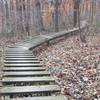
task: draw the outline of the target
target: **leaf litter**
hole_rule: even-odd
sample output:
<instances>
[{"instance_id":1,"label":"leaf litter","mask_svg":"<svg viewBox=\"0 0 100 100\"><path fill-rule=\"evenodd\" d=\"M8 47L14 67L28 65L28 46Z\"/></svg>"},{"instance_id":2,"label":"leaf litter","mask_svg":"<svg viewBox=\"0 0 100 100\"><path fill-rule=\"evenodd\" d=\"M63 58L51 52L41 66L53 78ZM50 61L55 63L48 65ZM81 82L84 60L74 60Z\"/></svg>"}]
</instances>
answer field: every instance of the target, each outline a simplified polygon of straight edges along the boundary
<instances>
[{"instance_id":1,"label":"leaf litter","mask_svg":"<svg viewBox=\"0 0 100 100\"><path fill-rule=\"evenodd\" d=\"M100 43L99 45L100 40L100 36L87 36L86 41L88 42L84 43L81 43L78 36L74 36L60 41L54 45L46 46L41 48L41 47L34 50L33 51L36 55L41 61L42 64L46 65L48 71L50 71L52 76L53 76L61 88L61 93L69 97L70 99L71 100L100 100Z\"/></svg>"}]
</instances>

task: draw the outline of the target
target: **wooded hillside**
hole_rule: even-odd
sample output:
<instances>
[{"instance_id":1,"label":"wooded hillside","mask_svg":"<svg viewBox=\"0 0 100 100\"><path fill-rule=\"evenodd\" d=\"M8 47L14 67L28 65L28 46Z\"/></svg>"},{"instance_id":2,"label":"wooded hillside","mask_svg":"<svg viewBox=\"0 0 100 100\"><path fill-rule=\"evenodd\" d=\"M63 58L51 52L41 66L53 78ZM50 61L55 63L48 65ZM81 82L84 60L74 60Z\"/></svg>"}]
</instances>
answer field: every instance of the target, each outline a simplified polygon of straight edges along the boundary
<instances>
[{"instance_id":1,"label":"wooded hillside","mask_svg":"<svg viewBox=\"0 0 100 100\"><path fill-rule=\"evenodd\" d=\"M0 0L0 33L4 35L4 34L9 33L9 35L19 34L24 33L22 34L30 35L37 34L43 31L48 32L63 30L70 29L68 28L73 28L73 22L75 15L74 17L74 12L76 8L74 8L74 5L76 0ZM94 16L89 13L89 12L93 12L92 14L95 13L96 10L94 9L99 9L100 7L100 1L98 0L80 0L80 6L81 16L80 16L82 20L83 20L88 17L89 18L90 16ZM87 14L87 13L90 14L91 15L88 15ZM96 6L93 6L94 5Z\"/></svg>"}]
</instances>

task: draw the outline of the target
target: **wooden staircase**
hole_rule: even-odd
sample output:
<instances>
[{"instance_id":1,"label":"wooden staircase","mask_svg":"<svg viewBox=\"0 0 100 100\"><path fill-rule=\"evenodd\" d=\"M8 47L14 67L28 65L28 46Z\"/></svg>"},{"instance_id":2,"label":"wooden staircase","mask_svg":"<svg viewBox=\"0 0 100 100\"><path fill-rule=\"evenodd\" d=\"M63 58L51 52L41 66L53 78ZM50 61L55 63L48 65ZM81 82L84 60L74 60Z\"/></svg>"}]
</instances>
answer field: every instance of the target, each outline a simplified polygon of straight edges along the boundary
<instances>
[{"instance_id":1,"label":"wooden staircase","mask_svg":"<svg viewBox=\"0 0 100 100\"><path fill-rule=\"evenodd\" d=\"M57 84L52 76L50 76L50 73L46 71L45 66L44 68L42 64L40 64L40 62L32 53L32 52L23 48L19 47L20 48L9 48L5 53L5 57L4 62L5 62L3 70L3 77L2 82L3 86L0 90L0 95L2 96L3 100L67 100L67 97L64 96L60 94L61 91L59 86Z\"/></svg>"}]
</instances>

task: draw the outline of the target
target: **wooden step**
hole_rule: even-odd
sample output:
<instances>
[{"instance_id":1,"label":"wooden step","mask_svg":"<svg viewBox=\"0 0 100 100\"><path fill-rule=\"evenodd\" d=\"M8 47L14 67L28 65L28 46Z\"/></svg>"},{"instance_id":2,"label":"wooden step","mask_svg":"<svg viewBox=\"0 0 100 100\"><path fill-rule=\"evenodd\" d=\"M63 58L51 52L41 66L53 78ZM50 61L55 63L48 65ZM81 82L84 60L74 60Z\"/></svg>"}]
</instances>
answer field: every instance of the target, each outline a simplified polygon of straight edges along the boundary
<instances>
[{"instance_id":1,"label":"wooden step","mask_svg":"<svg viewBox=\"0 0 100 100\"><path fill-rule=\"evenodd\" d=\"M11 51L5 51L5 54L29 54L33 52L30 51L22 51L18 50L14 51L15 50Z\"/></svg>"},{"instance_id":2,"label":"wooden step","mask_svg":"<svg viewBox=\"0 0 100 100\"><path fill-rule=\"evenodd\" d=\"M12 53L14 54L10 53L12 54L4 54L7 56L25 56L23 55L28 56L33 56L33 54L31 53L26 54L28 53Z\"/></svg>"},{"instance_id":3,"label":"wooden step","mask_svg":"<svg viewBox=\"0 0 100 100\"><path fill-rule=\"evenodd\" d=\"M31 55L29 54L33 55L33 53L31 52L5 52L5 55L18 55L16 54L21 55L29 55L27 54Z\"/></svg>"},{"instance_id":4,"label":"wooden step","mask_svg":"<svg viewBox=\"0 0 100 100\"><path fill-rule=\"evenodd\" d=\"M17 55L19 56L4 56L7 58L35 58L35 56L31 55L32 56L28 55L28 56L23 55L25 56L21 56Z\"/></svg>"},{"instance_id":5,"label":"wooden step","mask_svg":"<svg viewBox=\"0 0 100 100\"><path fill-rule=\"evenodd\" d=\"M26 77L28 78L24 77L6 77L2 79L4 80L0 81L4 84L8 84L17 83L40 83L44 82L42 83L49 82L55 82L54 78L46 76L47 77Z\"/></svg>"},{"instance_id":6,"label":"wooden step","mask_svg":"<svg viewBox=\"0 0 100 100\"><path fill-rule=\"evenodd\" d=\"M46 71L30 71L26 72L28 71L25 71L21 72L4 72L3 76L6 77L22 77L35 76L50 76L50 73Z\"/></svg>"},{"instance_id":7,"label":"wooden step","mask_svg":"<svg viewBox=\"0 0 100 100\"><path fill-rule=\"evenodd\" d=\"M32 64L33 63L29 64L31 63L27 64L28 63L24 64L14 63L16 64L4 64L5 67L42 67L43 65L39 63L40 64L34 64L36 63Z\"/></svg>"},{"instance_id":8,"label":"wooden step","mask_svg":"<svg viewBox=\"0 0 100 100\"><path fill-rule=\"evenodd\" d=\"M5 67L4 66L3 71L44 71L46 69L43 67Z\"/></svg>"},{"instance_id":9,"label":"wooden step","mask_svg":"<svg viewBox=\"0 0 100 100\"><path fill-rule=\"evenodd\" d=\"M19 61L15 60L17 61L3 61L6 63L40 63L40 61L36 60L37 61L32 60L28 60L24 61L18 60Z\"/></svg>"},{"instance_id":10,"label":"wooden step","mask_svg":"<svg viewBox=\"0 0 100 100\"><path fill-rule=\"evenodd\" d=\"M15 49L22 50L26 50L25 47L15 46L13 46L6 49L7 50L17 50Z\"/></svg>"},{"instance_id":11,"label":"wooden step","mask_svg":"<svg viewBox=\"0 0 100 100\"><path fill-rule=\"evenodd\" d=\"M11 48L7 48L6 51L10 51L17 50L22 51L26 51L28 50L23 47L17 47L13 48L15 47L9 47Z\"/></svg>"},{"instance_id":12,"label":"wooden step","mask_svg":"<svg viewBox=\"0 0 100 100\"><path fill-rule=\"evenodd\" d=\"M24 57L22 56L26 57L24 56L28 57L31 56L36 57L34 55L30 54L6 54L5 57Z\"/></svg>"},{"instance_id":13,"label":"wooden step","mask_svg":"<svg viewBox=\"0 0 100 100\"><path fill-rule=\"evenodd\" d=\"M22 86L8 87L4 87L0 89L0 94L5 96L10 95L22 94L29 93L49 93L47 92L51 93L49 92L53 93L56 92L60 92L60 89L58 85L41 85L39 86Z\"/></svg>"},{"instance_id":14,"label":"wooden step","mask_svg":"<svg viewBox=\"0 0 100 100\"><path fill-rule=\"evenodd\" d=\"M18 49L11 49L4 51L7 52L30 52L26 49L16 48Z\"/></svg>"},{"instance_id":15,"label":"wooden step","mask_svg":"<svg viewBox=\"0 0 100 100\"><path fill-rule=\"evenodd\" d=\"M36 58L5 58L5 60L13 60L11 61L16 60L39 60Z\"/></svg>"},{"instance_id":16,"label":"wooden step","mask_svg":"<svg viewBox=\"0 0 100 100\"><path fill-rule=\"evenodd\" d=\"M22 98L10 99L13 100L67 100L69 99L65 96L46 96L42 97L28 97Z\"/></svg>"},{"instance_id":17,"label":"wooden step","mask_svg":"<svg viewBox=\"0 0 100 100\"><path fill-rule=\"evenodd\" d=\"M14 51L11 51L7 52L6 50L5 54L32 54L32 52L28 51L24 51L20 52L22 51L16 51L18 52Z\"/></svg>"},{"instance_id":18,"label":"wooden step","mask_svg":"<svg viewBox=\"0 0 100 100\"><path fill-rule=\"evenodd\" d=\"M14 51L10 50L12 51L5 51L5 53L16 53L14 54L19 53L25 53L23 54L27 53L31 53L33 52L28 50L20 51L16 51L18 52Z\"/></svg>"}]
</instances>

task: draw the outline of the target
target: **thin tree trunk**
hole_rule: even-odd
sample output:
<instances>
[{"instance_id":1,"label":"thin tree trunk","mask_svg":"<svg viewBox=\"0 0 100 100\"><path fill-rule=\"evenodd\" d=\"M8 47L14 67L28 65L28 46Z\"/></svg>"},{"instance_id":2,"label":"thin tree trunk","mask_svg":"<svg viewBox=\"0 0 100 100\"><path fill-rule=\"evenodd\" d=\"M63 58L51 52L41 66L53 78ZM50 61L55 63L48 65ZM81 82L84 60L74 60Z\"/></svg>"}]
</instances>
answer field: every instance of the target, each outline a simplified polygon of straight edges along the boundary
<instances>
[{"instance_id":1,"label":"thin tree trunk","mask_svg":"<svg viewBox=\"0 0 100 100\"><path fill-rule=\"evenodd\" d=\"M73 27L76 27L78 20L77 21L78 12L78 7L79 9L78 5L79 6L77 2L77 0L72 1L74 2L74 10L73 23Z\"/></svg>"},{"instance_id":2,"label":"thin tree trunk","mask_svg":"<svg viewBox=\"0 0 100 100\"><path fill-rule=\"evenodd\" d=\"M81 31L80 18L80 1L77 1L77 7L78 5L77 9L78 19L78 25L79 29L80 37L81 42L84 42L85 44L86 40L85 41L86 34Z\"/></svg>"},{"instance_id":3,"label":"thin tree trunk","mask_svg":"<svg viewBox=\"0 0 100 100\"><path fill-rule=\"evenodd\" d=\"M1 0L1 8L2 20L2 31L1 31L3 35L4 31L4 23L5 25L4 20L5 20L4 17L4 4L3 0Z\"/></svg>"}]
</instances>

